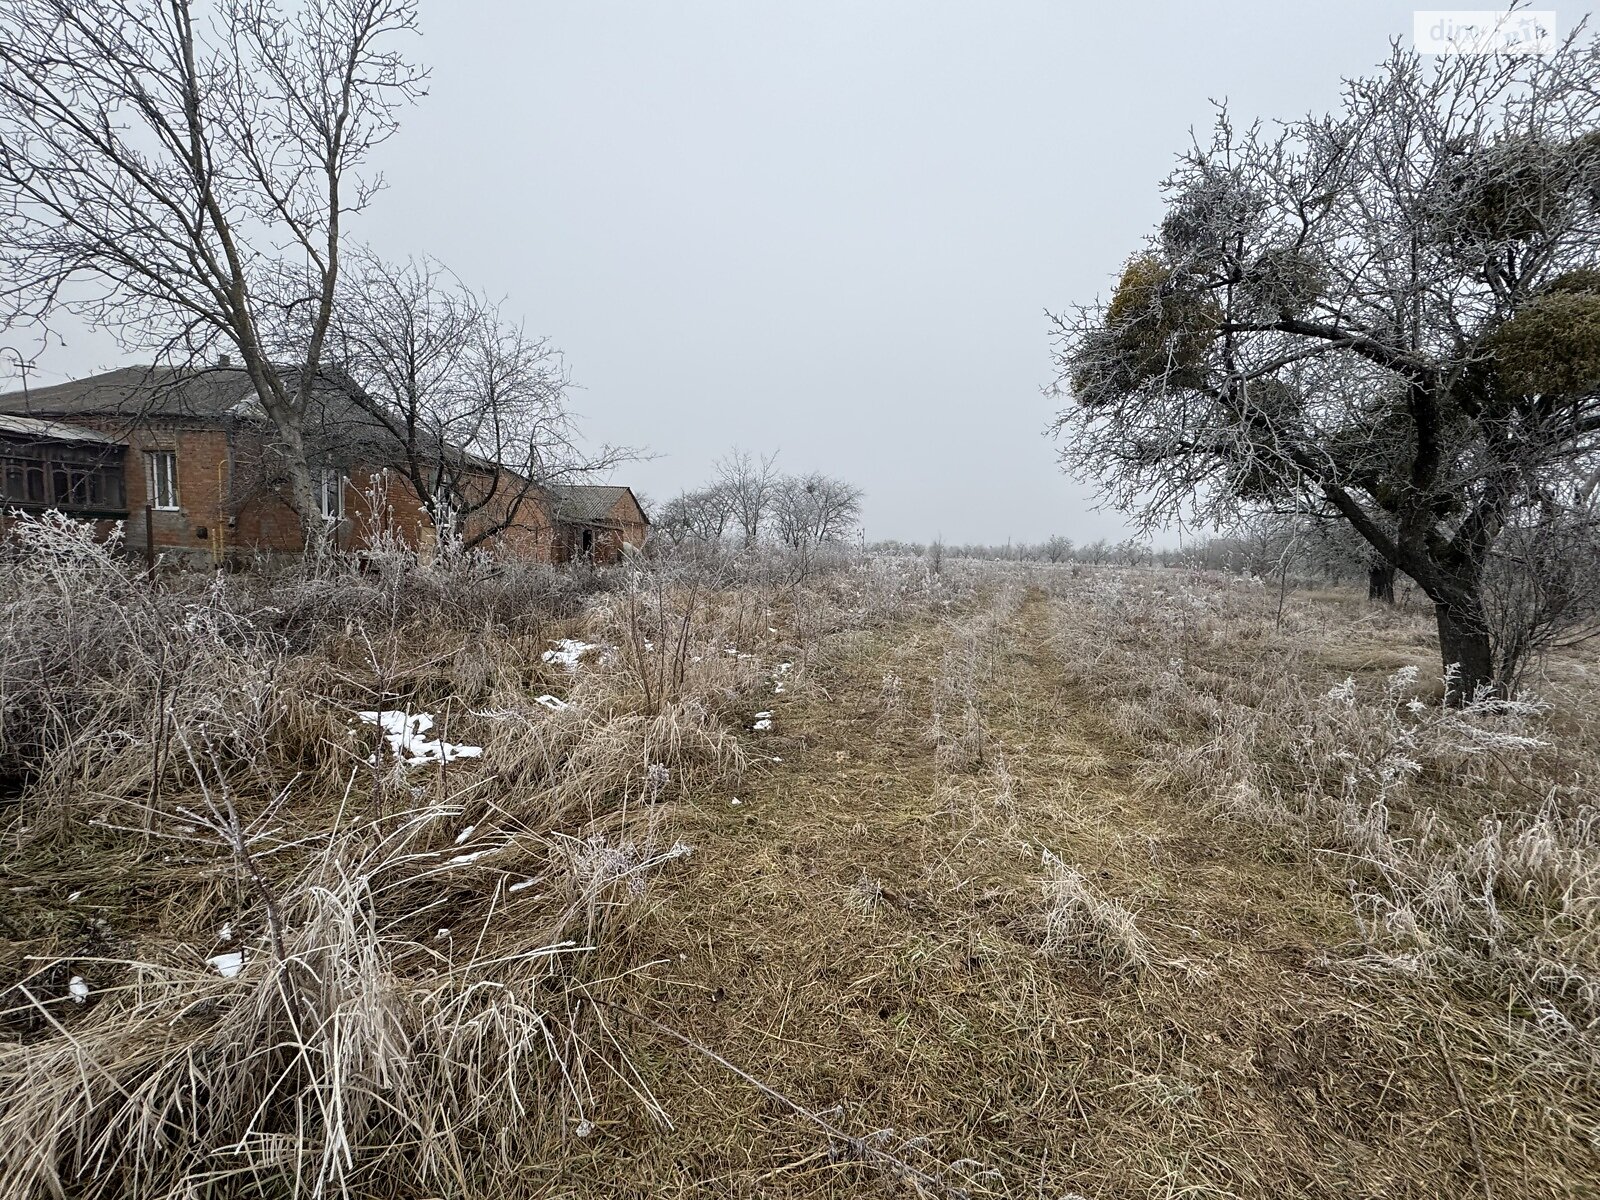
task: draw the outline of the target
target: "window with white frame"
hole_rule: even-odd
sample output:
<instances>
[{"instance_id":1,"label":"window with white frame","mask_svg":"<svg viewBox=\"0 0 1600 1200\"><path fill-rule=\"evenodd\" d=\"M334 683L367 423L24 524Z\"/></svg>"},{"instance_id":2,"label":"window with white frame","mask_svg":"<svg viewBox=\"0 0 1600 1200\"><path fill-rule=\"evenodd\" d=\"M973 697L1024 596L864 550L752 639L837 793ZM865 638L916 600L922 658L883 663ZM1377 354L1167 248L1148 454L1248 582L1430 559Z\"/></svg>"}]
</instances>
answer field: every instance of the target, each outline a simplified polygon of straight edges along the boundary
<instances>
[{"instance_id":1,"label":"window with white frame","mask_svg":"<svg viewBox=\"0 0 1600 1200\"><path fill-rule=\"evenodd\" d=\"M320 475L318 491L318 509L323 518L327 520L341 520L344 515L344 500L345 478L337 468L332 466L325 466Z\"/></svg>"},{"instance_id":2,"label":"window with white frame","mask_svg":"<svg viewBox=\"0 0 1600 1200\"><path fill-rule=\"evenodd\" d=\"M153 451L145 453L146 475L146 495L148 504L159 510L177 510L180 506L179 501L176 451Z\"/></svg>"}]
</instances>

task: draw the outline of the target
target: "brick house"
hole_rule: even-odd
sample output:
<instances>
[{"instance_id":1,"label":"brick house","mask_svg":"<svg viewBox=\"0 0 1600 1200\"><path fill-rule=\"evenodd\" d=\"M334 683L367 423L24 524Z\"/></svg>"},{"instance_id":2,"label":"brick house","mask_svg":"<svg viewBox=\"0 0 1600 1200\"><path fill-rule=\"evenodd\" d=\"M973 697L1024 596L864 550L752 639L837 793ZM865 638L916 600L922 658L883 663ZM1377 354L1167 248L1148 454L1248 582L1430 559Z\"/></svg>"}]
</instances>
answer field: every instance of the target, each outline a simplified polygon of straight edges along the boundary
<instances>
[{"instance_id":1,"label":"brick house","mask_svg":"<svg viewBox=\"0 0 1600 1200\"><path fill-rule=\"evenodd\" d=\"M625 486L593 485L554 485L545 489L550 499L547 509L553 528L551 561L561 562L588 559L603 563L617 561L626 546L642 546L649 532L649 521L632 489Z\"/></svg>"},{"instance_id":2,"label":"brick house","mask_svg":"<svg viewBox=\"0 0 1600 1200\"><path fill-rule=\"evenodd\" d=\"M111 527L121 521L126 551L200 563L232 561L260 554L296 554L302 549L301 529L273 449L273 432L244 370L224 364L195 372L131 366L68 383L0 395L0 531L10 510L38 512L53 508ZM650 521L629 487L583 485L540 486L463 450L450 449L452 464L476 511L465 519L465 535L503 525L486 544L497 552L547 562L617 560L625 546L643 546ZM317 389L306 432L316 500L334 544L349 551L368 547L381 531L424 553L438 541L434 524L396 460L392 435L333 385Z\"/></svg>"}]
</instances>

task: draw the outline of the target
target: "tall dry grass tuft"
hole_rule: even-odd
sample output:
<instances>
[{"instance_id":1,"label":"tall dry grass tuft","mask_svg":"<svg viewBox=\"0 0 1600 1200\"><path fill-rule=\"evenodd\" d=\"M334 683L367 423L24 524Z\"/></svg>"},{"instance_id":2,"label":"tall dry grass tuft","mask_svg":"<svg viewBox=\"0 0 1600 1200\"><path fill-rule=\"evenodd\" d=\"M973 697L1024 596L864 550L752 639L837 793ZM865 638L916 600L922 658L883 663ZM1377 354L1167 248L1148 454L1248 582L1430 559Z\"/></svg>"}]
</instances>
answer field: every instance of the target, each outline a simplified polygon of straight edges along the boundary
<instances>
[{"instance_id":1,"label":"tall dry grass tuft","mask_svg":"<svg viewBox=\"0 0 1600 1200\"><path fill-rule=\"evenodd\" d=\"M240 774L261 770L281 724L298 701L281 677L285 659L281 639L262 625L236 583L224 576L181 591L153 590L110 546L99 544L79 525L54 513L11 523L19 547L0 564L5 621L0 637L0 779L20 791L23 820L32 837L63 837L75 823L103 816L135 799L157 806L189 775L177 742L180 730L218 742Z\"/></svg>"},{"instance_id":2,"label":"tall dry grass tuft","mask_svg":"<svg viewBox=\"0 0 1600 1200\"><path fill-rule=\"evenodd\" d=\"M580 922L556 920L529 928L525 917L488 905L471 926L424 939L409 933L413 906L437 908L446 881L429 874L433 856L420 849L435 814L418 813L391 826L348 835L323 850L302 878L284 886L283 944L240 937L242 967L231 979L176 955L115 963L123 977L69 1026L24 984L16 992L47 1017L54 1035L0 1047L0 1077L8 1085L0 1110L0 1144L8 1148L0 1195L190 1195L202 1190L275 1190L286 1180L309 1196L423 1188L485 1194L523 1160L526 1142L587 1123L595 1104L590 1076L604 1056L605 1025L593 1019L574 979L596 980L584 966L597 946L571 938ZM567 886L592 910L616 882L568 865ZM512 949L502 927L515 918L520 928Z\"/></svg>"},{"instance_id":3,"label":"tall dry grass tuft","mask_svg":"<svg viewBox=\"0 0 1600 1200\"><path fill-rule=\"evenodd\" d=\"M1043 885L1046 903L1043 949L1046 954L1069 958L1092 966L1107 977L1136 976L1150 964L1151 954L1147 940L1138 929L1132 912L1096 890L1081 872L1047 849L1041 857L1045 874Z\"/></svg>"}]
</instances>

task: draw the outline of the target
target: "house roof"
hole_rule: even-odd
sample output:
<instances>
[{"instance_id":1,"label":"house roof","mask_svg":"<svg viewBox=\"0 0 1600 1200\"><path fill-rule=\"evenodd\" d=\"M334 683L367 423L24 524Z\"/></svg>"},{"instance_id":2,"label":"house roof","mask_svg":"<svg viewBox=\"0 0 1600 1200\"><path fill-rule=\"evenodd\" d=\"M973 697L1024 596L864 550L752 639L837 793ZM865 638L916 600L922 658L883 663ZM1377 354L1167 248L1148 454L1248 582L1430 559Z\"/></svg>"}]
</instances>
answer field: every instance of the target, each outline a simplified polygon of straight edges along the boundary
<instances>
[{"instance_id":1,"label":"house roof","mask_svg":"<svg viewBox=\"0 0 1600 1200\"><path fill-rule=\"evenodd\" d=\"M98 418L103 425L114 420L130 428L147 420L191 420L210 423L230 421L263 422L267 421L248 373L238 365L183 369L144 365L125 367L65 383L0 394L0 415L40 418ZM313 389L305 433L314 450L355 455L393 449L394 435L357 404L346 387L328 379ZM294 373L288 372L284 382L293 387Z\"/></svg>"},{"instance_id":2,"label":"house roof","mask_svg":"<svg viewBox=\"0 0 1600 1200\"><path fill-rule=\"evenodd\" d=\"M553 506L555 519L578 522L601 522L615 519L612 514L617 502L626 496L637 501L629 487L617 485L550 485L547 489L554 502Z\"/></svg>"},{"instance_id":3,"label":"house roof","mask_svg":"<svg viewBox=\"0 0 1600 1200\"><path fill-rule=\"evenodd\" d=\"M35 440L94 444L104 446L121 446L125 444L116 439L94 430L33 417L18 416L0 412L0 436L23 437Z\"/></svg>"},{"instance_id":4,"label":"house roof","mask_svg":"<svg viewBox=\"0 0 1600 1200\"><path fill-rule=\"evenodd\" d=\"M183 417L216 417L226 415L259 415L253 387L246 372L240 367L216 367L185 371L168 367L130 366L63 383L0 394L0 413L46 417L72 416Z\"/></svg>"}]
</instances>

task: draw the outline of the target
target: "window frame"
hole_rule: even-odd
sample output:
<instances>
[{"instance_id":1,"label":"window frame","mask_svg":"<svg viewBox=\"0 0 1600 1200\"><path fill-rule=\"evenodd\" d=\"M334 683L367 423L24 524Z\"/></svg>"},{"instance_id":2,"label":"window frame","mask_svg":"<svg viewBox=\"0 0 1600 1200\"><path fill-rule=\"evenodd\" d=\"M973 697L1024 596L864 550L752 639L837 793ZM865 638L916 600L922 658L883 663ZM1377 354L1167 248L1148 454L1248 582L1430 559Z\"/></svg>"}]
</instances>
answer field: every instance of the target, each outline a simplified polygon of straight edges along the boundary
<instances>
[{"instance_id":1,"label":"window frame","mask_svg":"<svg viewBox=\"0 0 1600 1200\"><path fill-rule=\"evenodd\" d=\"M178 470L178 455L175 449L144 450L146 495L147 505L155 511L176 512L182 509ZM165 483L168 503L160 503L161 483ZM158 463L167 464L163 480L157 469Z\"/></svg>"},{"instance_id":2,"label":"window frame","mask_svg":"<svg viewBox=\"0 0 1600 1200\"><path fill-rule=\"evenodd\" d=\"M72 514L118 514L127 512L122 455L74 444L0 440L0 510L11 506L43 510L53 509Z\"/></svg>"},{"instance_id":3,"label":"window frame","mask_svg":"<svg viewBox=\"0 0 1600 1200\"><path fill-rule=\"evenodd\" d=\"M318 475L316 501L319 514L325 522L335 522L344 520L346 514L345 493L349 482L348 477L333 464L325 464ZM330 511L328 504L331 489L335 500L335 511Z\"/></svg>"}]
</instances>

